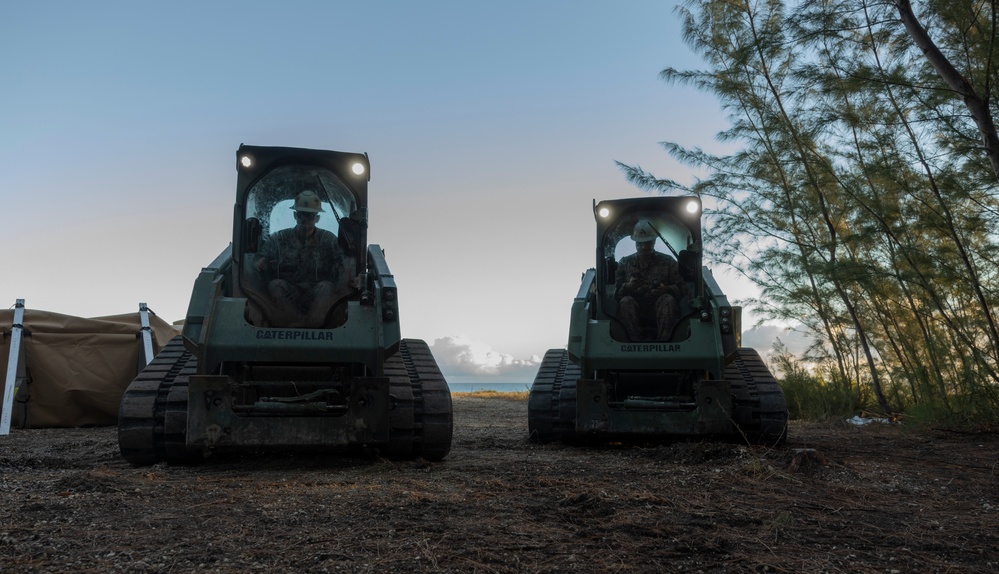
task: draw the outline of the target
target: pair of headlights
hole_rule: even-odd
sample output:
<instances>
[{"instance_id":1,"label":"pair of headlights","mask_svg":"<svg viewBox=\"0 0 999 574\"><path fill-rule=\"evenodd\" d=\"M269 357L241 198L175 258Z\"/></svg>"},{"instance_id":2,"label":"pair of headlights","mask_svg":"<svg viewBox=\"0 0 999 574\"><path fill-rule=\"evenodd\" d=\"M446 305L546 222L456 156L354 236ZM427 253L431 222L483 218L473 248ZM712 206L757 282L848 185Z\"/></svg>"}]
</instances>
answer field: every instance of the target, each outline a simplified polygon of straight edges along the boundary
<instances>
[{"instance_id":1,"label":"pair of headlights","mask_svg":"<svg viewBox=\"0 0 999 574\"><path fill-rule=\"evenodd\" d=\"M253 157L248 154L241 156L239 160L240 164L243 168L249 168L253 166L255 162ZM358 176L365 173L365 165L359 162L356 162L351 165L351 172Z\"/></svg>"},{"instance_id":2,"label":"pair of headlights","mask_svg":"<svg viewBox=\"0 0 999 574\"><path fill-rule=\"evenodd\" d=\"M686 211L691 214L695 214L699 212L700 208L700 203L694 200L690 200L685 206ZM608 207L600 207L597 211L598 215L602 218L606 218L610 216L612 212Z\"/></svg>"}]
</instances>

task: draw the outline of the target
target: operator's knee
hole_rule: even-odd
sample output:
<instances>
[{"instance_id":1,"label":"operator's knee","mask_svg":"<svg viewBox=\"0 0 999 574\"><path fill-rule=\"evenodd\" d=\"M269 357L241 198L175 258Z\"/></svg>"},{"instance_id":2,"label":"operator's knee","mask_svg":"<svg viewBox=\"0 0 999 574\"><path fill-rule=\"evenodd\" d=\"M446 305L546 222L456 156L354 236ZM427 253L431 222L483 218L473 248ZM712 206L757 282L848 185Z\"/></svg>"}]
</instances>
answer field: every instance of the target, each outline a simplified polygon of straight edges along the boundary
<instances>
[{"instance_id":1,"label":"operator's knee","mask_svg":"<svg viewBox=\"0 0 999 574\"><path fill-rule=\"evenodd\" d=\"M625 329L629 339L635 341L642 339L641 328L641 321L639 316L640 306L638 300L630 296L625 296L619 301L618 308L618 316Z\"/></svg>"},{"instance_id":2,"label":"operator's knee","mask_svg":"<svg viewBox=\"0 0 999 574\"><path fill-rule=\"evenodd\" d=\"M338 298L336 285L331 282L324 281L316 284L308 291L311 301L305 314L305 328L319 328L328 327L330 321L337 325L342 324L346 319L346 306L343 306L340 313L331 318L330 313Z\"/></svg>"},{"instance_id":3,"label":"operator's knee","mask_svg":"<svg viewBox=\"0 0 999 574\"><path fill-rule=\"evenodd\" d=\"M656 310L658 315L663 315L664 313L674 315L678 307L676 299L671 294L665 294L656 299Z\"/></svg>"},{"instance_id":4,"label":"operator's knee","mask_svg":"<svg viewBox=\"0 0 999 574\"><path fill-rule=\"evenodd\" d=\"M637 314L639 306L638 302L633 296L625 296L619 301L618 305L619 313L623 315L626 314Z\"/></svg>"},{"instance_id":5,"label":"operator's knee","mask_svg":"<svg viewBox=\"0 0 999 574\"><path fill-rule=\"evenodd\" d=\"M293 299L293 290L290 283L281 279L273 279L268 284L268 291L271 297L277 300L285 301L289 301Z\"/></svg>"},{"instance_id":6,"label":"operator's knee","mask_svg":"<svg viewBox=\"0 0 999 574\"><path fill-rule=\"evenodd\" d=\"M326 281L322 281L313 286L312 291L313 296L317 299L323 299L328 298L334 295L336 291L336 286L334 283Z\"/></svg>"}]
</instances>

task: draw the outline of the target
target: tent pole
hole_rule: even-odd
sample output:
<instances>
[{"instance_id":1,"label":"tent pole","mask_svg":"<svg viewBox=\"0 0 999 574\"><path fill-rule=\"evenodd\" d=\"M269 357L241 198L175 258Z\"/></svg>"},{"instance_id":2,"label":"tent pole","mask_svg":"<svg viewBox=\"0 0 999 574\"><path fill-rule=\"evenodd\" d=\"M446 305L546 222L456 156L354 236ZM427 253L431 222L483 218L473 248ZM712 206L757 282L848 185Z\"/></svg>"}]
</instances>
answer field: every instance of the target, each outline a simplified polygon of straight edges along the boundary
<instances>
[{"instance_id":1,"label":"tent pole","mask_svg":"<svg viewBox=\"0 0 999 574\"><path fill-rule=\"evenodd\" d=\"M10 350L4 386L2 413L0 413L0 435L8 435L10 432L13 402L16 386L25 379L25 370L24 351L21 341L23 331L24 299L17 299L12 323Z\"/></svg>"},{"instance_id":2,"label":"tent pole","mask_svg":"<svg viewBox=\"0 0 999 574\"><path fill-rule=\"evenodd\" d=\"M140 333L141 343L139 358L138 371L141 372L145 367L154 357L150 323L149 318L149 310L146 303L140 301L139 309L141 329Z\"/></svg>"}]
</instances>

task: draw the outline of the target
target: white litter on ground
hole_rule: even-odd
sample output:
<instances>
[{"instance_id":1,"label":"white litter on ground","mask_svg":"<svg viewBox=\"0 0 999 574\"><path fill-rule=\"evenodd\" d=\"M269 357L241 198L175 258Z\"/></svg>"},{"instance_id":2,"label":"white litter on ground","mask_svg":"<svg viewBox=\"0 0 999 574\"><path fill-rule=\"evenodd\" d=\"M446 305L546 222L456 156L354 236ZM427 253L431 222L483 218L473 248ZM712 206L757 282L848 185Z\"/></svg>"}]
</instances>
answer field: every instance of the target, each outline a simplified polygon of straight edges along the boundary
<instances>
[{"instance_id":1,"label":"white litter on ground","mask_svg":"<svg viewBox=\"0 0 999 574\"><path fill-rule=\"evenodd\" d=\"M854 416L853 418L847 419L847 422L854 425L861 426L873 423L888 424L893 424L892 420L885 418L865 418L858 416Z\"/></svg>"}]
</instances>

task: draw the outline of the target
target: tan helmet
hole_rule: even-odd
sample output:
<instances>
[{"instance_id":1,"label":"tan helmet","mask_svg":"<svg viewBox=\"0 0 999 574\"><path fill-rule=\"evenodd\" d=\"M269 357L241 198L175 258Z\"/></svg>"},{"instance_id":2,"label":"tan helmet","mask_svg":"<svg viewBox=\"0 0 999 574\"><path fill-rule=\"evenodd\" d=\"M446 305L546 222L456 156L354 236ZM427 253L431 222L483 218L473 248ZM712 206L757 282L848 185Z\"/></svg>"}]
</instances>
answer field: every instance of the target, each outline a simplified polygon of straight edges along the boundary
<instances>
[{"instance_id":1,"label":"tan helmet","mask_svg":"<svg viewBox=\"0 0 999 574\"><path fill-rule=\"evenodd\" d=\"M314 191L308 190L304 190L297 195L294 204L291 208L298 212L316 213L323 212L320 198Z\"/></svg>"},{"instance_id":2,"label":"tan helmet","mask_svg":"<svg viewBox=\"0 0 999 574\"><path fill-rule=\"evenodd\" d=\"M646 220L639 220L634 227L631 238L636 242L642 243L657 240L658 235L653 226Z\"/></svg>"}]
</instances>

